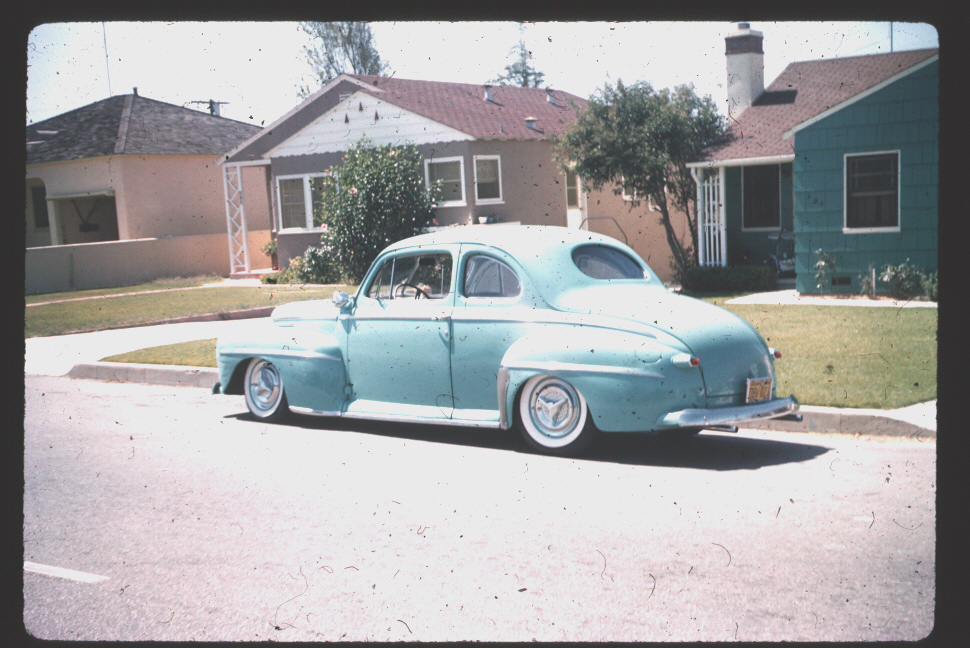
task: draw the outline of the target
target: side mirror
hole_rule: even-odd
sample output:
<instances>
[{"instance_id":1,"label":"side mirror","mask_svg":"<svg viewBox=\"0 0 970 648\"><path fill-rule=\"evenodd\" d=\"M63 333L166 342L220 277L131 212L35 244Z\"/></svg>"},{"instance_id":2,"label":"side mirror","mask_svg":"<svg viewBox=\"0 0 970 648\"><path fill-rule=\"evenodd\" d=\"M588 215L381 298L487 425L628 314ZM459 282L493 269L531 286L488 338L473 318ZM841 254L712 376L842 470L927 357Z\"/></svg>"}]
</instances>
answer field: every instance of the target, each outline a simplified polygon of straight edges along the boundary
<instances>
[{"instance_id":1,"label":"side mirror","mask_svg":"<svg viewBox=\"0 0 970 648\"><path fill-rule=\"evenodd\" d=\"M350 303L351 298L349 294L341 291L336 291L332 297L332 302L334 306L338 308L342 308Z\"/></svg>"}]
</instances>

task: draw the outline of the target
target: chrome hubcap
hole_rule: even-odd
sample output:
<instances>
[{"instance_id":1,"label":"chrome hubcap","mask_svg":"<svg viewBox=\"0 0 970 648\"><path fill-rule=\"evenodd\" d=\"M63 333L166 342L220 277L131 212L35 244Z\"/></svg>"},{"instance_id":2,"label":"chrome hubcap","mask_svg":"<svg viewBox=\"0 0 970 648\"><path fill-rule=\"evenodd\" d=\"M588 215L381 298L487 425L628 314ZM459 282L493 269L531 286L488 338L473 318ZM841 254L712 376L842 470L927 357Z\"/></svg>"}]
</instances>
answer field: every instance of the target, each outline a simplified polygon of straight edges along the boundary
<instances>
[{"instance_id":1,"label":"chrome hubcap","mask_svg":"<svg viewBox=\"0 0 970 648\"><path fill-rule=\"evenodd\" d=\"M262 410L269 410L278 402L281 382L278 372L274 366L268 363L264 362L252 372L249 388L251 399L255 406Z\"/></svg>"},{"instance_id":2,"label":"chrome hubcap","mask_svg":"<svg viewBox=\"0 0 970 648\"><path fill-rule=\"evenodd\" d=\"M550 378L539 384L533 391L530 398L530 410L531 418L536 427L543 435L553 438L560 438L569 434L575 427L580 415L580 403L578 394L569 384L554 378Z\"/></svg>"}]
</instances>

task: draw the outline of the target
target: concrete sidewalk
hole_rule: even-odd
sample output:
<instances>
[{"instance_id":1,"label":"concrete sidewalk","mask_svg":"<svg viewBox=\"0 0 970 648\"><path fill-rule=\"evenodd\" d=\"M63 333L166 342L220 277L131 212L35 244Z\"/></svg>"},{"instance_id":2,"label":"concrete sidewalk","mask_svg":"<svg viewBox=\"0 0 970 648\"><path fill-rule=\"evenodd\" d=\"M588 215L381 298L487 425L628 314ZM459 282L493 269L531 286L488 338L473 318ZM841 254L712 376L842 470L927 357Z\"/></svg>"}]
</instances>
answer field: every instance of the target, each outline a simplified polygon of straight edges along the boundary
<instances>
[{"instance_id":1,"label":"concrete sidewalk","mask_svg":"<svg viewBox=\"0 0 970 648\"><path fill-rule=\"evenodd\" d=\"M753 294L725 301L730 304L816 305L909 308L917 307L938 308L938 303L929 301L911 300L902 301L884 297L872 299L859 295L802 295L792 289Z\"/></svg>"}]
</instances>

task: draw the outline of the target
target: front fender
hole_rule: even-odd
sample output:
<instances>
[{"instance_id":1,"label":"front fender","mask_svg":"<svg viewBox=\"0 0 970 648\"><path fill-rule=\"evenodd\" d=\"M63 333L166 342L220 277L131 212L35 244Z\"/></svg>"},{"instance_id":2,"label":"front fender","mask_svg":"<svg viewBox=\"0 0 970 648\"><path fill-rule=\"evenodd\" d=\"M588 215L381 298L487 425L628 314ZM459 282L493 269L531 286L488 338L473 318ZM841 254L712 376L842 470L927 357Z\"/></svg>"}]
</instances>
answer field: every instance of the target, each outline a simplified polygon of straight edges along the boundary
<instances>
[{"instance_id":1,"label":"front fender","mask_svg":"<svg viewBox=\"0 0 970 648\"><path fill-rule=\"evenodd\" d=\"M242 393L241 371L251 358L264 358L277 366L280 372L289 405L316 411L340 412L345 398L344 389L347 383L342 344L336 335L311 326L291 326L269 325L256 335L220 339L217 345L217 357L220 381L225 387L223 393Z\"/></svg>"},{"instance_id":2,"label":"front fender","mask_svg":"<svg viewBox=\"0 0 970 648\"><path fill-rule=\"evenodd\" d=\"M674 364L673 359L688 350L659 342L654 336L583 326L572 326L548 329L522 337L510 346L502 360L497 379L500 426L507 429L513 422L517 395L523 384L534 375L555 375L571 383L585 397L596 426L605 431L629 431L651 429L659 414L677 408L704 406L705 395L702 376L696 369L684 368L683 363Z\"/></svg>"}]
</instances>

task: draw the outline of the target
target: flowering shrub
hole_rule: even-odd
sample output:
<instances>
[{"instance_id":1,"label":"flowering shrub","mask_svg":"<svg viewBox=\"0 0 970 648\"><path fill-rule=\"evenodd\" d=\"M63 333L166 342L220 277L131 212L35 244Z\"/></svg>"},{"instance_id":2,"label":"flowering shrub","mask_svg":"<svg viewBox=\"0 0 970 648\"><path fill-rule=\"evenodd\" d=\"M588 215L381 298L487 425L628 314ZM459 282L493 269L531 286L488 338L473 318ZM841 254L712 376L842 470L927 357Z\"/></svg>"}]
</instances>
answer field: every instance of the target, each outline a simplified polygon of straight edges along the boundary
<instances>
[{"instance_id":1,"label":"flowering shrub","mask_svg":"<svg viewBox=\"0 0 970 648\"><path fill-rule=\"evenodd\" d=\"M889 284L889 290L893 297L898 299L924 293L923 284L925 276L924 271L915 264L911 264L908 258L904 262L897 265L886 264L879 278L883 282Z\"/></svg>"},{"instance_id":2,"label":"flowering shrub","mask_svg":"<svg viewBox=\"0 0 970 648\"><path fill-rule=\"evenodd\" d=\"M400 147L372 146L366 136L347 151L340 166L334 170L338 181L324 184L320 220L329 226L322 240L324 248L328 248L329 263L350 282L359 282L379 252L387 245L419 233L433 222L435 200L438 195L437 186L429 193L424 180L423 157L412 144Z\"/></svg>"}]
</instances>

